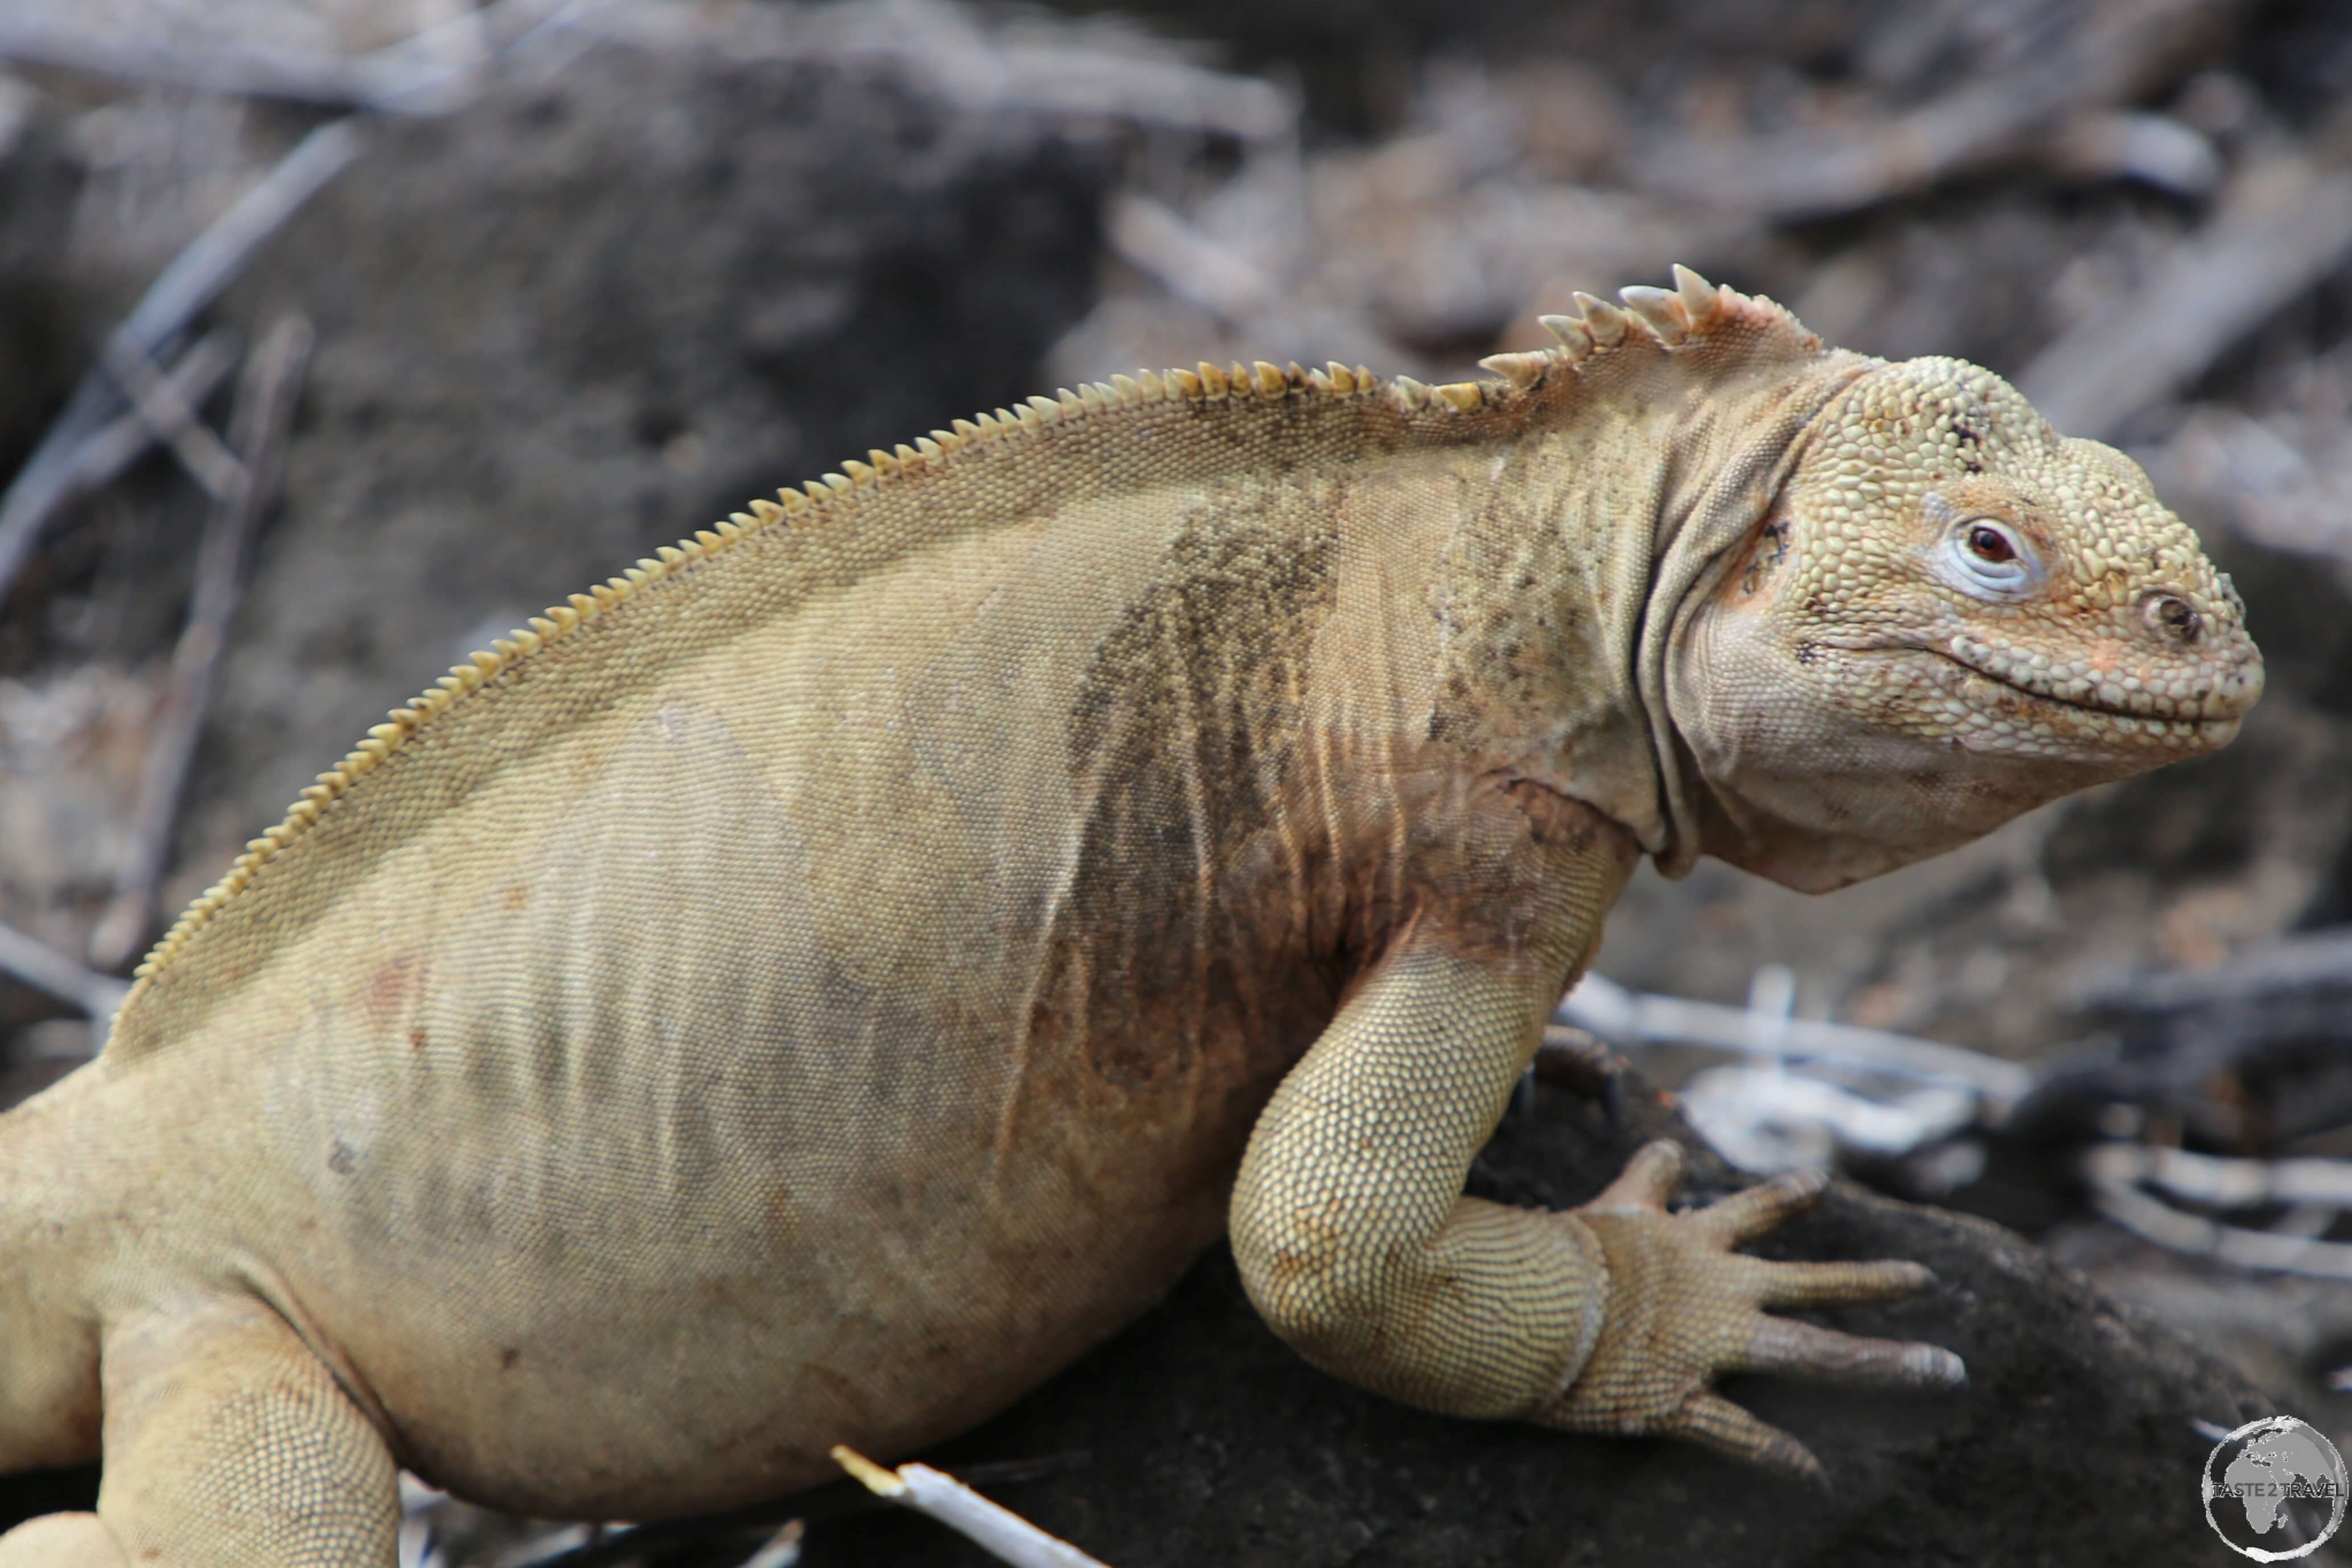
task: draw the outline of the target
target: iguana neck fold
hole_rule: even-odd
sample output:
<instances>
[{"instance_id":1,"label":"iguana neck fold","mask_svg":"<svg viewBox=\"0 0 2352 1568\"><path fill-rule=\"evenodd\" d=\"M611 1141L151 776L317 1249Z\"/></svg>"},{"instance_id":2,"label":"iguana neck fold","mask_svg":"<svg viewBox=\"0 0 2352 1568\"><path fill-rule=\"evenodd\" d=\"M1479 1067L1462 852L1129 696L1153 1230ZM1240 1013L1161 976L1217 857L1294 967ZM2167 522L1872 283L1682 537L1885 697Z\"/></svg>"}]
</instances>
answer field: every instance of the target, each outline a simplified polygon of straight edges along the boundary
<instances>
[{"instance_id":1,"label":"iguana neck fold","mask_svg":"<svg viewBox=\"0 0 2352 1568\"><path fill-rule=\"evenodd\" d=\"M1769 374L1749 374L1750 363L1634 340L1574 381L1533 390L1519 430L1464 476L1465 493L1433 601L1444 633L1446 676L1432 727L1489 768L1515 768L1622 823L1669 877L1685 874L1701 852L1702 809L1667 699L1665 663L1688 603L1704 597L1761 525L1803 450L1806 429L1822 410L1879 361L1845 352L1816 350L1775 355ZM1645 532L1650 549L1624 548Z\"/></svg>"}]
</instances>

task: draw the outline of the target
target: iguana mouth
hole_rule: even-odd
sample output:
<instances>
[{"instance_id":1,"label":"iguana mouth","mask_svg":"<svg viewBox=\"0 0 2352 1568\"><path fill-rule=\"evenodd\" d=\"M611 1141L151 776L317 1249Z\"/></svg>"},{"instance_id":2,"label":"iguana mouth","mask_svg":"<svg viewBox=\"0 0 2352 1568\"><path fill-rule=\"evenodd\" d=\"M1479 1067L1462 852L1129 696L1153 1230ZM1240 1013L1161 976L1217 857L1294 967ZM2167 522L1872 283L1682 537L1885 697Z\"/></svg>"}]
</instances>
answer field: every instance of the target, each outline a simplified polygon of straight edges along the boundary
<instances>
[{"instance_id":1,"label":"iguana mouth","mask_svg":"<svg viewBox=\"0 0 2352 1568\"><path fill-rule=\"evenodd\" d=\"M2114 721L2119 720L2178 734L2197 732L2210 727L2235 726L2242 716L2235 713L2214 714L2205 710L2210 700L2199 701L2197 713L2183 713L2178 710L2191 699L2173 699L2174 713L2145 712L2062 695L2046 686L2024 684L2012 675L1990 670L1946 648L1915 645L1918 652L1932 653L1968 673L2040 703Z\"/></svg>"}]
</instances>

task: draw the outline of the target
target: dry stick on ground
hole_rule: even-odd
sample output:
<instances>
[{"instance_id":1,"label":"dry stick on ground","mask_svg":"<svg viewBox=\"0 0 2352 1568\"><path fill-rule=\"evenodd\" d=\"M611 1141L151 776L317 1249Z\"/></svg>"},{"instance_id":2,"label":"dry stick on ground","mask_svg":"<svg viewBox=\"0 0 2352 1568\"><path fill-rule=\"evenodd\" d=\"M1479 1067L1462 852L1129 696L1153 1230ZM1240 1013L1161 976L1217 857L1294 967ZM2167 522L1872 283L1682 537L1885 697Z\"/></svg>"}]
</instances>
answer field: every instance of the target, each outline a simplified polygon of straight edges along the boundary
<instances>
[{"instance_id":1,"label":"dry stick on ground","mask_svg":"<svg viewBox=\"0 0 2352 1568\"><path fill-rule=\"evenodd\" d=\"M2142 1190L2140 1182L2150 1182L2193 1199L2230 1207L2275 1199L2331 1211L2352 1206L2352 1170L2340 1162L2305 1159L2267 1163L2214 1158L2175 1149L2128 1144L2100 1145L2085 1152L2082 1163L2095 1205L2110 1222L2169 1250L2244 1267L2328 1279L2352 1280L2352 1243L2231 1225L2175 1207Z\"/></svg>"},{"instance_id":2,"label":"dry stick on ground","mask_svg":"<svg viewBox=\"0 0 2352 1568\"><path fill-rule=\"evenodd\" d=\"M1841 128L1745 138L1691 138L1653 144L1639 162L1645 184L1687 198L1780 218L1823 215L1859 209L1929 188L1952 174L2023 152L2084 111L2100 111L2149 91L2199 63L2200 43L2248 5L2248 0L2132 0L2081 8L2081 19L2053 46L2024 49L1907 113L1856 120ZM2060 428L2076 428L2046 409Z\"/></svg>"},{"instance_id":3,"label":"dry stick on ground","mask_svg":"<svg viewBox=\"0 0 2352 1568\"><path fill-rule=\"evenodd\" d=\"M563 0L501 0L378 49L356 54L280 46L226 37L150 37L121 27L90 26L70 20L68 7L0 7L0 57L128 80L393 114L429 116L446 113L472 99L479 68L494 49L480 43L494 33L512 32L503 47L527 36L567 7Z\"/></svg>"},{"instance_id":4,"label":"dry stick on ground","mask_svg":"<svg viewBox=\"0 0 2352 1568\"><path fill-rule=\"evenodd\" d=\"M2093 982L2078 993L2077 1004L2113 1042L2104 1051L2075 1051L2054 1064L2018 1114L2021 1129L2048 1128L2059 1134L2104 1123L2110 1107L2128 1106L2144 1118L2175 1123L2200 1140L2254 1154L2351 1124L2352 1121L2352 930L2341 925L2274 938L2210 968L2189 971L2123 971Z\"/></svg>"},{"instance_id":5,"label":"dry stick on ground","mask_svg":"<svg viewBox=\"0 0 2352 1568\"><path fill-rule=\"evenodd\" d=\"M956 108L973 113L1032 112L1062 119L1099 120L1234 138L1246 143L1285 140L1296 134L1300 110L1296 96L1260 78L1219 71L1153 53L1109 47L1090 41L1054 42L976 25L966 8L939 0L900 0L889 6L805 8L729 48L735 60L856 62L867 59L907 67ZM571 18L572 30L583 36L666 41L677 39L685 8L607 6Z\"/></svg>"},{"instance_id":6,"label":"dry stick on ground","mask_svg":"<svg viewBox=\"0 0 2352 1568\"><path fill-rule=\"evenodd\" d=\"M1105 213L1105 238L1118 256L1155 279L1172 295L1198 304L1228 323L1241 321L1271 304L1278 292L1276 284L1257 267L1220 244L1168 206L1142 193L1129 192L1113 199Z\"/></svg>"},{"instance_id":7,"label":"dry stick on ground","mask_svg":"<svg viewBox=\"0 0 2352 1568\"><path fill-rule=\"evenodd\" d=\"M1996 1115L2003 1113L2034 1086L2032 1069L1963 1047L1881 1030L1821 1020L1778 1017L1751 1009L1628 990L1599 975L1588 974L1554 1013L1555 1022L1619 1044L1673 1041L1701 1044L1745 1053L1790 1058L1815 1057L1959 1087L1979 1094Z\"/></svg>"},{"instance_id":8,"label":"dry stick on ground","mask_svg":"<svg viewBox=\"0 0 2352 1568\"><path fill-rule=\"evenodd\" d=\"M2016 385L2061 430L2092 439L2109 439L2135 414L2179 391L2285 303L2352 259L2352 171L2329 170L2292 152L2266 159L2234 178L2217 214L2199 235L2174 248L2140 287L2116 298L2061 336L2018 376Z\"/></svg>"},{"instance_id":9,"label":"dry stick on ground","mask_svg":"<svg viewBox=\"0 0 2352 1568\"><path fill-rule=\"evenodd\" d=\"M844 1446L831 1449L834 1459L877 1496L928 1516L963 1535L1013 1568L1108 1568L1097 1559L984 1498L947 1474L918 1463L887 1469Z\"/></svg>"},{"instance_id":10,"label":"dry stick on ground","mask_svg":"<svg viewBox=\"0 0 2352 1568\"><path fill-rule=\"evenodd\" d=\"M755 1532L772 1537L778 1526L794 1521L812 1526L867 1514L888 1505L856 1483L846 1480L720 1512L612 1529L598 1539L527 1557L502 1559L508 1568L612 1568L660 1552L692 1547L709 1548L715 1542ZM1092 1457L1082 1449L1033 1458L979 1462L961 1469L969 1483L993 1487L1023 1485L1085 1470Z\"/></svg>"},{"instance_id":11,"label":"dry stick on ground","mask_svg":"<svg viewBox=\"0 0 2352 1568\"><path fill-rule=\"evenodd\" d=\"M102 967L114 968L132 956L150 934L158 887L165 871L184 786L215 685L217 664L242 591L244 564L252 533L275 488L280 455L313 334L307 319L295 314L279 319L257 349L242 379L231 434L242 457L232 489L217 502L200 545L188 619L175 649L166 695L142 766L136 839L117 883L114 898L91 935L91 957Z\"/></svg>"},{"instance_id":12,"label":"dry stick on ground","mask_svg":"<svg viewBox=\"0 0 2352 1568\"><path fill-rule=\"evenodd\" d=\"M87 968L42 942L5 925L0 925L0 970L49 995L70 1003L101 1026L110 1018L128 989L128 983Z\"/></svg>"},{"instance_id":13,"label":"dry stick on ground","mask_svg":"<svg viewBox=\"0 0 2352 1568\"><path fill-rule=\"evenodd\" d=\"M150 416L135 407L85 437L75 449L65 475L67 499L100 489L121 474L157 440L158 434ZM209 332L162 371L173 402L192 410L199 408L236 364L239 354L239 335L232 329L221 328Z\"/></svg>"},{"instance_id":14,"label":"dry stick on ground","mask_svg":"<svg viewBox=\"0 0 2352 1568\"><path fill-rule=\"evenodd\" d=\"M257 247L364 149L364 135L353 121L345 119L315 129L168 266L110 339L107 352L152 356L232 280ZM89 434L110 420L122 401L103 364L91 368L35 453L0 498L0 598L4 600L47 524L63 503L83 491L80 449Z\"/></svg>"},{"instance_id":15,"label":"dry stick on ground","mask_svg":"<svg viewBox=\"0 0 2352 1568\"><path fill-rule=\"evenodd\" d=\"M184 467L215 501L226 500L244 479L241 462L200 419L195 409L144 354L131 352L111 340L103 350L102 363L156 438L168 445Z\"/></svg>"},{"instance_id":16,"label":"dry stick on ground","mask_svg":"<svg viewBox=\"0 0 2352 1568\"><path fill-rule=\"evenodd\" d=\"M397 105L406 99L416 68L406 61L388 63L373 54L356 55L255 43L231 38L193 40L77 24L64 8L17 7L0 14L0 57L32 64L135 81L165 83L205 90L339 106Z\"/></svg>"},{"instance_id":17,"label":"dry stick on ground","mask_svg":"<svg viewBox=\"0 0 2352 1568\"><path fill-rule=\"evenodd\" d=\"M148 416L135 408L82 436L54 472L51 506L60 506L104 487L129 468L157 440L157 430ZM163 371L162 378L178 403L192 409L201 406L237 361L237 333L222 328L205 335Z\"/></svg>"},{"instance_id":18,"label":"dry stick on ground","mask_svg":"<svg viewBox=\"0 0 2352 1568\"><path fill-rule=\"evenodd\" d=\"M798 1520L789 1522L777 1531L760 1549L743 1562L740 1568L786 1568L799 1562L804 1528Z\"/></svg>"}]
</instances>

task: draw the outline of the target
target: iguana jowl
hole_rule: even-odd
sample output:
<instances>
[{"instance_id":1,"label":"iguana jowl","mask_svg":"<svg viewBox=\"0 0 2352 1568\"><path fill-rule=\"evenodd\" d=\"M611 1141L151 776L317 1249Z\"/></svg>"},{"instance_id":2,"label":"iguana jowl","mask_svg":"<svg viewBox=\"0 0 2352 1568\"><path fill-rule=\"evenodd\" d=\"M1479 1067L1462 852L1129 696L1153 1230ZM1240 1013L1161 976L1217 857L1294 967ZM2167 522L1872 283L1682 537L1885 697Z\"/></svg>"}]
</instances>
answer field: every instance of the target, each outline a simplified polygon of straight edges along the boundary
<instances>
[{"instance_id":1,"label":"iguana jowl","mask_svg":"<svg viewBox=\"0 0 2352 1568\"><path fill-rule=\"evenodd\" d=\"M819 1479L835 1442L894 1457L982 1419L1136 1314L1228 1225L1249 1292L1278 1332L1335 1372L1436 1411L1683 1437L1801 1472L1811 1455L1708 1390L1717 1373L1753 1366L1934 1386L1960 1375L1945 1350L1848 1338L1758 1310L1901 1294L1925 1281L1911 1263L1772 1264L1731 1252L1815 1190L1784 1180L1671 1218L1672 1151L1654 1145L1593 1206L1553 1215L1464 1198L1462 1176L1640 856L1677 873L1708 852L1801 888L1828 888L1944 850L2061 793L2224 744L2262 683L2237 597L2124 457L2056 434L1997 377L1948 359L1891 364L1823 348L1780 308L1687 275L1555 322L1561 347L1488 361L1500 381L1429 388L1337 367L1147 374L961 423L722 523L533 622L379 726L159 944L99 1061L0 1120L0 1465L106 1459L97 1513L49 1516L0 1539L0 1565L391 1563L399 1464L475 1498L532 1512L645 1518L720 1507Z\"/></svg>"}]
</instances>

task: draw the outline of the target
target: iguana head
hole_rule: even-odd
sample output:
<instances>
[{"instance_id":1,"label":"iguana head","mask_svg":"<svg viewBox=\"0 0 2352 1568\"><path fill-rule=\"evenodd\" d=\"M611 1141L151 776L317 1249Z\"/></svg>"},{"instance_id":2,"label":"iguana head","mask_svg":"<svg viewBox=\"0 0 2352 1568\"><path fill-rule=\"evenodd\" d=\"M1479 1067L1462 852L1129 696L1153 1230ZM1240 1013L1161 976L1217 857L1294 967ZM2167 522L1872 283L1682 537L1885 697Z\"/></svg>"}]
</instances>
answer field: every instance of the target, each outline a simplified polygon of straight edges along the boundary
<instances>
[{"instance_id":1,"label":"iguana head","mask_svg":"<svg viewBox=\"0 0 2352 1568\"><path fill-rule=\"evenodd\" d=\"M1794 465L1764 517L1678 611L1666 661L1667 709L1698 776L1692 789L1705 851L1802 890L1832 888L1949 848L2061 794L2212 750L2229 742L2263 688L2263 670L2236 592L2128 457L2096 442L2063 437L1998 375L1954 359L1920 359L1868 370L1826 404L1803 434Z\"/></svg>"}]
</instances>

